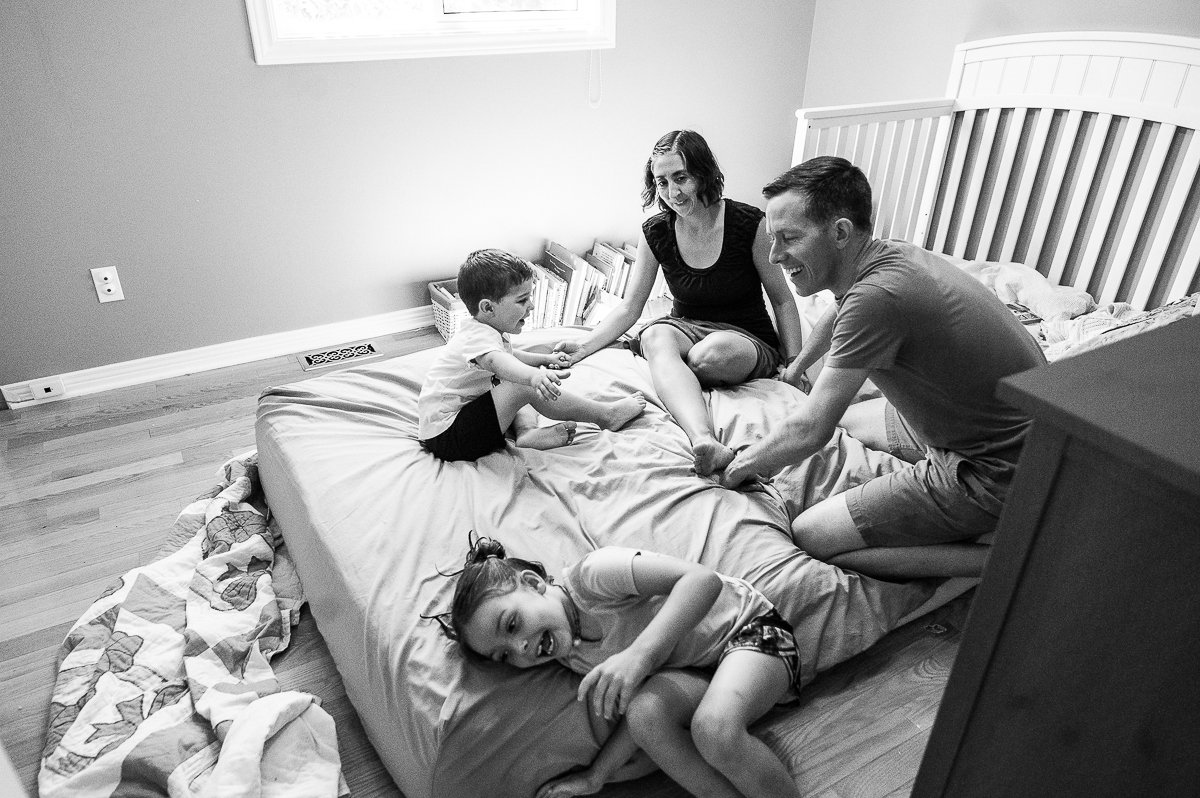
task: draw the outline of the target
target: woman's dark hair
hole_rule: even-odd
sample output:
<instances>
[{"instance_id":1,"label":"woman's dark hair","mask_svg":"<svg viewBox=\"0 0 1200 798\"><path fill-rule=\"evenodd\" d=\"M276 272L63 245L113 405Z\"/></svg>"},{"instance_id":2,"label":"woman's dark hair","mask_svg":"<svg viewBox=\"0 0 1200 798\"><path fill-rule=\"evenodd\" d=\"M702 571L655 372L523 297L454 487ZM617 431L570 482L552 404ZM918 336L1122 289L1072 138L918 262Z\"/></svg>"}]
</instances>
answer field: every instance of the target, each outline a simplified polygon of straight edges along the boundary
<instances>
[{"instance_id":1,"label":"woman's dark hair","mask_svg":"<svg viewBox=\"0 0 1200 798\"><path fill-rule=\"evenodd\" d=\"M473 533L463 569L459 572L449 612L438 616L433 616L441 625L447 637L455 641L463 655L470 661L490 664L490 659L469 647L464 640L464 629L482 603L493 596L504 595L518 589L522 584L520 576L523 571L533 571L546 580L551 580L541 562L506 556L503 544L489 537L474 537Z\"/></svg>"},{"instance_id":2,"label":"woman's dark hair","mask_svg":"<svg viewBox=\"0 0 1200 798\"><path fill-rule=\"evenodd\" d=\"M769 200L788 191L795 191L805 198L807 205L807 214L814 223L825 224L841 218L848 218L860 232L871 233L872 202L870 184L863 172L846 159L834 156L818 156L793 167L762 188L764 197Z\"/></svg>"},{"instance_id":3,"label":"woman's dark hair","mask_svg":"<svg viewBox=\"0 0 1200 798\"><path fill-rule=\"evenodd\" d=\"M641 195L643 208L650 208L656 201L660 210L669 211L669 207L658 196L652 169L654 157L674 152L681 156L685 168L698 184L697 196L705 205L712 205L723 197L724 177L711 150L706 141L700 134L690 130L677 130L666 134L657 141L645 165L644 172L644 188Z\"/></svg>"},{"instance_id":4,"label":"woman's dark hair","mask_svg":"<svg viewBox=\"0 0 1200 798\"><path fill-rule=\"evenodd\" d=\"M457 289L460 297L472 317L478 314L480 301L484 298L499 302L510 290L533 278L533 269L526 260L500 249L482 249L470 253L458 270Z\"/></svg>"}]
</instances>

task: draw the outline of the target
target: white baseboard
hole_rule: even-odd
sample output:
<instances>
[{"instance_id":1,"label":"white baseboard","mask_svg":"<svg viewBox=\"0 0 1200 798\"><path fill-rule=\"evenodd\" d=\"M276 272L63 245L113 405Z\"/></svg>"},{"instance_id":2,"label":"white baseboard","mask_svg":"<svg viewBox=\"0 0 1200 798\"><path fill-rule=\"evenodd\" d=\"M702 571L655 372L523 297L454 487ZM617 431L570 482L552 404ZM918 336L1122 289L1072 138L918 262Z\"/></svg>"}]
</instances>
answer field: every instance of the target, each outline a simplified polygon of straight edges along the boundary
<instances>
[{"instance_id":1,"label":"white baseboard","mask_svg":"<svg viewBox=\"0 0 1200 798\"><path fill-rule=\"evenodd\" d=\"M405 310L285 332L266 335L55 375L38 378L59 377L64 386L63 396L35 400L29 381L0 386L0 392L11 409L95 393L225 367L416 329L433 325L432 307L427 305Z\"/></svg>"}]
</instances>

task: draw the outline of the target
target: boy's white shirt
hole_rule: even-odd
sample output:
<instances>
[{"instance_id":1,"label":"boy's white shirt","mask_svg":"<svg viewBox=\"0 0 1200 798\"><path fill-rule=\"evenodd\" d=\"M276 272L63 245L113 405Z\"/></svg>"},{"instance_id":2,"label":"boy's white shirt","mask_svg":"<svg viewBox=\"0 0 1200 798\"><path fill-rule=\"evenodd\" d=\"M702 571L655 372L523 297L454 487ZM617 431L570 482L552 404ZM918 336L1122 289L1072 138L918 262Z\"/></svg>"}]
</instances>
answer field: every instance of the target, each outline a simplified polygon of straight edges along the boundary
<instances>
[{"instance_id":1,"label":"boy's white shirt","mask_svg":"<svg viewBox=\"0 0 1200 798\"><path fill-rule=\"evenodd\" d=\"M443 349L426 376L418 401L419 428L418 437L423 440L432 438L449 428L460 410L471 401L492 389L494 373L479 366L476 360L489 352L502 351L511 355L513 350L509 336L472 317L460 320L457 331Z\"/></svg>"}]
</instances>

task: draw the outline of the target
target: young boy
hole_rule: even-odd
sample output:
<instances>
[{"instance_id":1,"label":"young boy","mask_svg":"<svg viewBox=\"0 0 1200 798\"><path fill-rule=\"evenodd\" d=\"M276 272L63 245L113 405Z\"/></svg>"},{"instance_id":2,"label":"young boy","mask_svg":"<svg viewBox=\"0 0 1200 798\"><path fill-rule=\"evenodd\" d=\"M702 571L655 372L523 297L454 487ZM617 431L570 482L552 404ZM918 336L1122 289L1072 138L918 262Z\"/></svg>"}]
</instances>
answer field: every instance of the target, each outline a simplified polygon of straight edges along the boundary
<instances>
[{"instance_id":1,"label":"young boy","mask_svg":"<svg viewBox=\"0 0 1200 798\"><path fill-rule=\"evenodd\" d=\"M542 449L565 445L573 441L576 421L588 422L609 430L618 429L643 412L646 402L640 392L616 401L599 401L561 391L560 382L570 376L568 355L558 352L544 354L514 350L509 337L521 331L532 308L533 270L525 260L500 250L486 249L471 253L458 271L458 292L472 317L462 321L427 376L418 401L419 437L425 449L443 460L475 460L505 447L505 431L513 426L517 445ZM566 422L540 430L528 407L549 418Z\"/></svg>"}]
</instances>

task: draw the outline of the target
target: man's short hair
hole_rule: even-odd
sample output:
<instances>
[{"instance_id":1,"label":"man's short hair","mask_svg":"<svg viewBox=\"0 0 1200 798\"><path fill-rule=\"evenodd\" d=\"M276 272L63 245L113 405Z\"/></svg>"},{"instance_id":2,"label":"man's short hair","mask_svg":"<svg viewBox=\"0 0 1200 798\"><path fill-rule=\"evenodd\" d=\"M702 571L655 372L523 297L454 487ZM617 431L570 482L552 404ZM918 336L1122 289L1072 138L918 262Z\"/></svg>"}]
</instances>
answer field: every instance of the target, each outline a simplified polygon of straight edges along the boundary
<instances>
[{"instance_id":1,"label":"man's short hair","mask_svg":"<svg viewBox=\"0 0 1200 798\"><path fill-rule=\"evenodd\" d=\"M818 156L789 169L763 188L763 196L769 200L788 191L795 191L806 199L809 219L817 223L828 223L840 218L848 218L858 230L869 233L872 229L872 204L870 184L863 172L846 159L835 156Z\"/></svg>"},{"instance_id":2,"label":"man's short hair","mask_svg":"<svg viewBox=\"0 0 1200 798\"><path fill-rule=\"evenodd\" d=\"M474 316L478 315L480 302L484 299L499 301L513 289L533 277L533 269L526 260L500 249L482 249L470 253L459 269L457 285L459 295L470 314Z\"/></svg>"}]
</instances>

